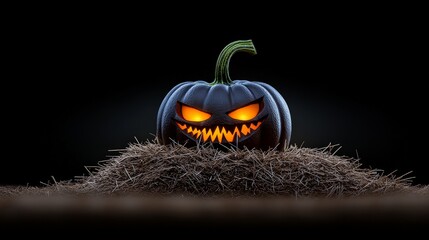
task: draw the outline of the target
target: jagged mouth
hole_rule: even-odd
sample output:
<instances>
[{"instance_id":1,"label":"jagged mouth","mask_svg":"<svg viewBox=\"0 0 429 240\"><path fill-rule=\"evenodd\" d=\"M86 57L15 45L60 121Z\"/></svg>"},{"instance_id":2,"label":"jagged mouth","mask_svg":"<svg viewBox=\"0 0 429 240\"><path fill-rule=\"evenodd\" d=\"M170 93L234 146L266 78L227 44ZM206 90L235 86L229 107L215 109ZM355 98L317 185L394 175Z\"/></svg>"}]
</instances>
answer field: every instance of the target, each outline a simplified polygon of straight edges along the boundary
<instances>
[{"instance_id":1,"label":"jagged mouth","mask_svg":"<svg viewBox=\"0 0 429 240\"><path fill-rule=\"evenodd\" d=\"M252 135L262 125L263 119L253 122L234 125L225 125L206 127L201 127L183 123L176 121L177 126L181 129L183 133L184 133L191 138L205 142L210 141L214 143L231 142L239 141L243 138Z\"/></svg>"}]
</instances>

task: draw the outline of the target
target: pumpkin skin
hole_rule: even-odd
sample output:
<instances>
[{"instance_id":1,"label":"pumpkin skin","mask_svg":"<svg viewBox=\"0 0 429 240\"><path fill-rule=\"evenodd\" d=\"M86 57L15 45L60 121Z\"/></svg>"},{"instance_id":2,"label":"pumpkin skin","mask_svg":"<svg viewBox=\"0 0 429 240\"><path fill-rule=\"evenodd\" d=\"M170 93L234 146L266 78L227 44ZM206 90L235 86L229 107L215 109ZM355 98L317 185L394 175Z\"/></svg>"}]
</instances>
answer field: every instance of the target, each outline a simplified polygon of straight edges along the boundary
<instances>
[{"instance_id":1,"label":"pumpkin skin","mask_svg":"<svg viewBox=\"0 0 429 240\"><path fill-rule=\"evenodd\" d=\"M160 106L157 117L157 139L162 144L168 144L174 141L189 146L194 146L199 143L212 143L215 147L232 145L240 147L255 148L265 150L272 148L283 150L289 145L291 134L291 119L289 109L281 94L271 86L265 83L243 80L237 80L224 83L218 82L209 83L205 81L185 82L174 86L165 97ZM252 44L250 40L233 42L226 47L236 44ZM226 65L228 65L232 52L227 60ZM229 78L229 74L226 70L226 78Z\"/></svg>"}]
</instances>

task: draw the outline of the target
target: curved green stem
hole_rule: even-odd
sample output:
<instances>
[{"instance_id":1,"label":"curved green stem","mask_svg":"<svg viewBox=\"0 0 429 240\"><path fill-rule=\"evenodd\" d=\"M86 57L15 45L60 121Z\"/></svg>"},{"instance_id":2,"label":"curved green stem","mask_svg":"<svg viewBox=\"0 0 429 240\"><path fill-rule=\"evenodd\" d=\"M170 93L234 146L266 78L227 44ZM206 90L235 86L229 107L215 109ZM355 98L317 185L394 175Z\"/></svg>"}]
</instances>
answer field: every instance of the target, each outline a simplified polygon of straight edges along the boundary
<instances>
[{"instance_id":1,"label":"curved green stem","mask_svg":"<svg viewBox=\"0 0 429 240\"><path fill-rule=\"evenodd\" d=\"M211 85L220 84L230 84L232 81L229 74L229 65L231 57L237 52L247 52L253 55L256 55L256 50L253 44L252 40L239 40L229 43L221 52L217 60L215 71L215 78Z\"/></svg>"}]
</instances>

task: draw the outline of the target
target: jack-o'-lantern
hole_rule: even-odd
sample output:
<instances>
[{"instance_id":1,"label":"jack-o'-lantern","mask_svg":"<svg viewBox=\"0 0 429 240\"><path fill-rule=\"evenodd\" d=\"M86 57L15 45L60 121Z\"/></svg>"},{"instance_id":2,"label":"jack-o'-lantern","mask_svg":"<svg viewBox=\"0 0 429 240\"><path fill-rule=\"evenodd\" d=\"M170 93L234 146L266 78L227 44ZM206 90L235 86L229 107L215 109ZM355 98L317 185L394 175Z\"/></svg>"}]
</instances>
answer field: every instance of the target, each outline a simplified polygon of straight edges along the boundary
<instances>
[{"instance_id":1,"label":"jack-o'-lantern","mask_svg":"<svg viewBox=\"0 0 429 240\"><path fill-rule=\"evenodd\" d=\"M217 60L214 81L210 83L205 81L183 82L172 88L161 103L157 117L157 138L161 144L168 144L172 142L184 143L188 146L193 146L200 143L211 143L216 146L233 146L262 149L276 148L283 151L288 145L291 135L291 121L289 109L284 99L276 89L266 83L243 80L236 80L232 81L229 75L229 63L232 56L237 52L257 53L251 40L240 40L228 44L221 52Z\"/></svg>"}]
</instances>

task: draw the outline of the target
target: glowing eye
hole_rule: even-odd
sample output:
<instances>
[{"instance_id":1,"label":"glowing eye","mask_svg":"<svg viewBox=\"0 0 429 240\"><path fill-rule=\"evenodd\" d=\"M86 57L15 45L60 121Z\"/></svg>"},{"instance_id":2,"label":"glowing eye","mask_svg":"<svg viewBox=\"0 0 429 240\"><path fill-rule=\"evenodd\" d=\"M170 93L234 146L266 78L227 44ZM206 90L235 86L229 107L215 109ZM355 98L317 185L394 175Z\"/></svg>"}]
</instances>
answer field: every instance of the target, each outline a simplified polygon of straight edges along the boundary
<instances>
[{"instance_id":1,"label":"glowing eye","mask_svg":"<svg viewBox=\"0 0 429 240\"><path fill-rule=\"evenodd\" d=\"M233 119L245 121L250 120L257 116L259 112L259 103L254 103L238 109L237 109L227 114Z\"/></svg>"},{"instance_id":2,"label":"glowing eye","mask_svg":"<svg viewBox=\"0 0 429 240\"><path fill-rule=\"evenodd\" d=\"M210 118L211 116L211 115L207 113L196 109L185 105L182 105L181 108L182 117L187 121L198 122L204 121Z\"/></svg>"}]
</instances>

